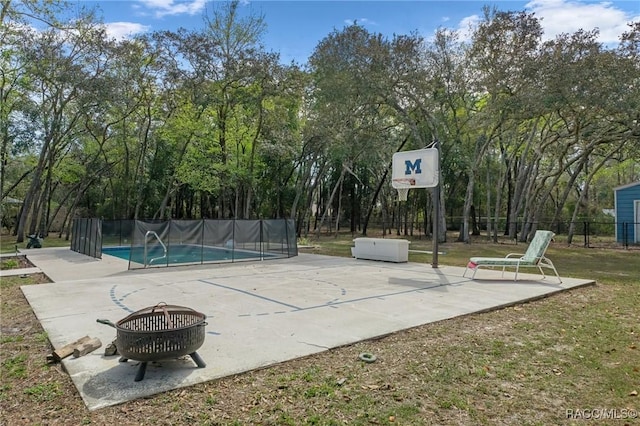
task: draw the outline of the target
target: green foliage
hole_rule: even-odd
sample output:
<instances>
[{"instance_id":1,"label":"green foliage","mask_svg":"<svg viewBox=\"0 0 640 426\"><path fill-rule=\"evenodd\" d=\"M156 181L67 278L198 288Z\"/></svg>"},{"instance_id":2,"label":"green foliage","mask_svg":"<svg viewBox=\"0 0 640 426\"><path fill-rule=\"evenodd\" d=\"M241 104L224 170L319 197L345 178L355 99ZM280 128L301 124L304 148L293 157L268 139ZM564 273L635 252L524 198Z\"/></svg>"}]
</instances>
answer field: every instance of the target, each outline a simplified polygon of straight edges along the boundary
<instances>
[{"instance_id":1,"label":"green foliage","mask_svg":"<svg viewBox=\"0 0 640 426\"><path fill-rule=\"evenodd\" d=\"M25 354L21 354L2 360L2 366L4 371L7 377L20 378L26 377L27 373L27 364L26 366L27 357Z\"/></svg>"},{"instance_id":2,"label":"green foliage","mask_svg":"<svg viewBox=\"0 0 640 426\"><path fill-rule=\"evenodd\" d=\"M61 389L61 385L57 382L48 382L50 383L39 384L29 387L24 390L24 393L30 396L35 400L40 402L53 400L57 397L62 393Z\"/></svg>"},{"instance_id":3,"label":"green foliage","mask_svg":"<svg viewBox=\"0 0 640 426\"><path fill-rule=\"evenodd\" d=\"M12 343L16 342L20 342L24 340L23 336L19 335L18 336L10 335L2 335L4 336L0 336L0 344Z\"/></svg>"},{"instance_id":4,"label":"green foliage","mask_svg":"<svg viewBox=\"0 0 640 426\"><path fill-rule=\"evenodd\" d=\"M263 15L241 13L241 3L234 1L213 7L202 30L155 33L132 40L107 40L93 15L79 13L63 32L53 24L32 35L26 26L2 26L4 86L0 122L8 124L0 131L0 193L25 200L28 215L19 224L18 239L37 227L48 228L59 206L59 220L80 215L112 218L181 217L267 217L320 218L330 214L353 232L366 229L370 220L393 222L394 228L431 216L431 195L413 190L405 209L401 209L389 184L389 164L394 151L423 148L437 139L441 143L442 209L459 224L483 217L511 218L511 236L515 237L516 222L538 223L597 216L603 208L612 208L613 187L639 180L638 84L638 25L630 26L617 49L599 45L597 32L578 31L543 42L539 18L529 12L488 10L468 41L461 42L458 31L442 28L428 41L416 33L400 34L390 39L356 24L331 31L317 44L306 68L279 65L277 56L260 45L266 29ZM17 23L28 16L51 23L55 2L30 10L35 3L9 2L5 14Z\"/></svg>"},{"instance_id":5,"label":"green foliage","mask_svg":"<svg viewBox=\"0 0 640 426\"><path fill-rule=\"evenodd\" d=\"M18 267L18 261L14 259L7 259L9 260L4 260L1 262L0 263L0 269L4 270L5 269L14 269Z\"/></svg>"}]
</instances>

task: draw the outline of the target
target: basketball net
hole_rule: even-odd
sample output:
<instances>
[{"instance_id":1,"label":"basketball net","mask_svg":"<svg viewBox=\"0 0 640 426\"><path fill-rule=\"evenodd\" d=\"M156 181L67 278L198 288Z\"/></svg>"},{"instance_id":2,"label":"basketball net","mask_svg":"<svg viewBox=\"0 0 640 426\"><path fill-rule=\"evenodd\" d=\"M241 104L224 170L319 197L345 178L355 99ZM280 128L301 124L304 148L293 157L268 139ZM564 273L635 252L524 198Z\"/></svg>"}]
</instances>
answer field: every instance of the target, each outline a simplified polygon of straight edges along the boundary
<instances>
[{"instance_id":1,"label":"basketball net","mask_svg":"<svg viewBox=\"0 0 640 426\"><path fill-rule=\"evenodd\" d=\"M415 179L411 178L397 178L392 180L396 184L396 189L398 192L398 201L407 201L408 193L410 188L416 184Z\"/></svg>"}]
</instances>

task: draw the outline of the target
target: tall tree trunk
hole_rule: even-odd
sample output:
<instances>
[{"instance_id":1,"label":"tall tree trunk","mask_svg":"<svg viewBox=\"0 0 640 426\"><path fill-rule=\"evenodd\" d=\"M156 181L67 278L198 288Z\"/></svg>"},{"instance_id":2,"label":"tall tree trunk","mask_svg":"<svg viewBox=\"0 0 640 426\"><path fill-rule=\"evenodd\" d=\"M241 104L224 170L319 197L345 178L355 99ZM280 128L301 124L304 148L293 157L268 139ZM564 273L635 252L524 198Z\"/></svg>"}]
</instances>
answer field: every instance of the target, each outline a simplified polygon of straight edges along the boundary
<instances>
[{"instance_id":1,"label":"tall tree trunk","mask_svg":"<svg viewBox=\"0 0 640 426\"><path fill-rule=\"evenodd\" d=\"M382 177L379 181L374 194L370 201L369 205L367 209L367 213L363 224L363 228L362 235L365 236L367 235L367 230L369 221L372 213L376 205L377 200L381 190L385 182L393 163L389 161L384 171ZM400 152L410 138L408 134L401 143L395 152Z\"/></svg>"},{"instance_id":2,"label":"tall tree trunk","mask_svg":"<svg viewBox=\"0 0 640 426\"><path fill-rule=\"evenodd\" d=\"M463 210L463 215L461 227L458 239L456 240L459 242L469 243L469 217L471 212L473 200L473 196L475 183L475 175L472 173L468 175L467 186L465 196L465 200Z\"/></svg>"},{"instance_id":3,"label":"tall tree trunk","mask_svg":"<svg viewBox=\"0 0 640 426\"><path fill-rule=\"evenodd\" d=\"M596 174L614 155L622 150L624 144L618 144L609 152L600 161L588 174L584 184L584 190L580 192L580 197L574 208L568 234L568 246L572 243L573 236L575 231L575 223L579 209L586 199L591 182Z\"/></svg>"},{"instance_id":4,"label":"tall tree trunk","mask_svg":"<svg viewBox=\"0 0 640 426\"><path fill-rule=\"evenodd\" d=\"M483 158L490 144L491 138L487 137L477 137L474 143L474 154L472 162L467 169L467 173L468 179L464 202L462 228L457 241L468 243L469 241L469 223L474 194L476 173Z\"/></svg>"},{"instance_id":5,"label":"tall tree trunk","mask_svg":"<svg viewBox=\"0 0 640 426\"><path fill-rule=\"evenodd\" d=\"M319 224L316 230L316 239L319 239L321 230L324 223L326 217L329 212L338 189L341 184L346 172L346 168L343 167L339 178L336 184L333 189L330 197L325 208Z\"/></svg>"},{"instance_id":6,"label":"tall tree trunk","mask_svg":"<svg viewBox=\"0 0 640 426\"><path fill-rule=\"evenodd\" d=\"M335 238L339 237L338 236L339 227L341 211L342 207L342 203L343 187L344 180L343 177L340 181L338 195L338 205L336 217L335 232Z\"/></svg>"}]
</instances>

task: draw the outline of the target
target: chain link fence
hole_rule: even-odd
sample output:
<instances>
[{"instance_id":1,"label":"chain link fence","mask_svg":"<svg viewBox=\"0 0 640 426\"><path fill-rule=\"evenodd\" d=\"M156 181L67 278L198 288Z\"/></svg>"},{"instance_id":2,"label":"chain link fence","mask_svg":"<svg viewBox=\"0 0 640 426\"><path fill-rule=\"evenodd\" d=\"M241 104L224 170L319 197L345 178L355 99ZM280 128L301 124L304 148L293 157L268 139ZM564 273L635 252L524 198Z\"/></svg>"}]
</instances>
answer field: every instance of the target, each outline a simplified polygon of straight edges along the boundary
<instances>
[{"instance_id":1,"label":"chain link fence","mask_svg":"<svg viewBox=\"0 0 640 426\"><path fill-rule=\"evenodd\" d=\"M576 247L611 249L632 249L640 250L640 223L628 222L602 221L582 220L580 221L541 221L534 223L518 221L515 227L514 243L518 242L523 230L532 228L550 230L556 234L555 241ZM431 222L394 221L390 222L375 220L368 223L367 235L407 236L419 239L424 238L431 239ZM488 222L485 217L475 223L478 233L473 235L478 239L486 238L487 241L493 241L494 230L498 237L503 242L508 238L507 221L504 217L496 223L493 219ZM458 238L462 224L462 217L447 217L447 241L454 241ZM336 232L335 218L327 218L320 234L328 235ZM337 232L341 233L348 232L351 228L351 223L345 219L337 225ZM316 233L312 221L304 222L303 230L310 234ZM362 234L359 225L356 230L351 232L354 237ZM469 233L473 233L473 224L469 223Z\"/></svg>"}]
</instances>

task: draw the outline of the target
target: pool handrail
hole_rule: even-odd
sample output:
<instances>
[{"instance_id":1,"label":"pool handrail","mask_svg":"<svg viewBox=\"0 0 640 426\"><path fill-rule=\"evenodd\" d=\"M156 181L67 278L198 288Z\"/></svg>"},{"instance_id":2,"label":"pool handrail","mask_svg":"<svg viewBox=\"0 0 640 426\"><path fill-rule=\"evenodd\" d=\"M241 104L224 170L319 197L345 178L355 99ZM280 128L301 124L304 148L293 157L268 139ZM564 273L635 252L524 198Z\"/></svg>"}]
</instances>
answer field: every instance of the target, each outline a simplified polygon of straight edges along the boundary
<instances>
[{"instance_id":1,"label":"pool handrail","mask_svg":"<svg viewBox=\"0 0 640 426\"><path fill-rule=\"evenodd\" d=\"M149 265L155 260L162 259L167 257L167 248L158 235L155 231L147 231L145 235L144 250L144 257L143 259L144 263L143 267L145 268ZM157 240L163 248L164 252L163 256L153 258L147 262L148 239L148 235L154 235Z\"/></svg>"}]
</instances>

